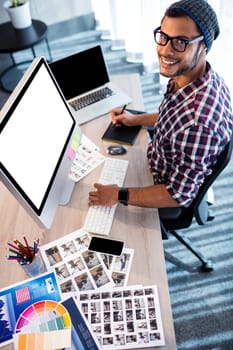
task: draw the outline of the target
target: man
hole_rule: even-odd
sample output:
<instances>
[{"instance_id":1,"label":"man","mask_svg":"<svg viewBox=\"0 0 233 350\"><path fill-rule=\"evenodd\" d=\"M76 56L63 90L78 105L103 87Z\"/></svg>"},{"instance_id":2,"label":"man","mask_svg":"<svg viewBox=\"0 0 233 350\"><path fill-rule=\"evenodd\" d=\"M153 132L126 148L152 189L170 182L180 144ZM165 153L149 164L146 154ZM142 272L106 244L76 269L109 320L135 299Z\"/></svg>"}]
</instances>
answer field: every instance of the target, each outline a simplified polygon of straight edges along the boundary
<instances>
[{"instance_id":1,"label":"man","mask_svg":"<svg viewBox=\"0 0 233 350\"><path fill-rule=\"evenodd\" d=\"M233 119L229 92L224 82L212 68L206 60L206 55L219 34L219 27L216 15L211 6L204 0L182 0L173 4L167 9L159 27L154 32L160 67L160 74L170 78L165 94L158 113L150 114L135 115L125 112L119 115L119 110L112 110L111 115L113 123L118 126L124 124L129 126L140 125L153 127L153 136L147 152L149 164L154 180L154 186L138 188L129 188L122 191L117 185L107 185L95 184L96 191L89 192L89 205L112 205L118 202L123 197L126 204L145 207L187 207L191 204L206 176L211 173L211 168L217 157L231 138L233 126Z\"/></svg>"}]
</instances>

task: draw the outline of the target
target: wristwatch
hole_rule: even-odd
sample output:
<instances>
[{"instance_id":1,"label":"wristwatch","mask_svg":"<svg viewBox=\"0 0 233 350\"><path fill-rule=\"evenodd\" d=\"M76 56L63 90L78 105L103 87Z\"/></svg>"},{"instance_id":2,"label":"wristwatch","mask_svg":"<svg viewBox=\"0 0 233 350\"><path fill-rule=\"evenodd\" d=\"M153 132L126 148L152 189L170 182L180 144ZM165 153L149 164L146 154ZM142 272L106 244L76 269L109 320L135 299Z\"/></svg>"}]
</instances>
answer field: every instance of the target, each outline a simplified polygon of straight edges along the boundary
<instances>
[{"instance_id":1,"label":"wristwatch","mask_svg":"<svg viewBox=\"0 0 233 350\"><path fill-rule=\"evenodd\" d=\"M121 187L118 193L118 201L122 204L127 206L128 204L129 195L128 188L126 188L122 187L122 189Z\"/></svg>"}]
</instances>

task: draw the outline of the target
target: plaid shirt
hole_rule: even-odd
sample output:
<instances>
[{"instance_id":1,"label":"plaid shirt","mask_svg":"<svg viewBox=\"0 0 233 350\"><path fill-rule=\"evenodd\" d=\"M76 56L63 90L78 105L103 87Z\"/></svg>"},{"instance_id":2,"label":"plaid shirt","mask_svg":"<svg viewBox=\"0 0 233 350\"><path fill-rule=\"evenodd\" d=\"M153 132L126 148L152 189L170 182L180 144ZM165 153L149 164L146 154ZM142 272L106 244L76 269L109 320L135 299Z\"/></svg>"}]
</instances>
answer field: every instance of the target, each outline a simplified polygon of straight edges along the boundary
<instances>
[{"instance_id":1,"label":"plaid shirt","mask_svg":"<svg viewBox=\"0 0 233 350\"><path fill-rule=\"evenodd\" d=\"M224 82L212 69L207 63L207 71L205 75L199 79L180 89L176 92L172 93L174 83L172 79L168 82L167 90L159 109L159 116L158 121L155 125L153 139L149 145L147 153L150 167L152 172L155 184L165 184L168 192L181 205L187 207L191 204L206 176L211 173L211 166L216 160L217 155L223 150L224 146L228 143L232 133L233 125L233 118L229 91Z\"/></svg>"}]
</instances>

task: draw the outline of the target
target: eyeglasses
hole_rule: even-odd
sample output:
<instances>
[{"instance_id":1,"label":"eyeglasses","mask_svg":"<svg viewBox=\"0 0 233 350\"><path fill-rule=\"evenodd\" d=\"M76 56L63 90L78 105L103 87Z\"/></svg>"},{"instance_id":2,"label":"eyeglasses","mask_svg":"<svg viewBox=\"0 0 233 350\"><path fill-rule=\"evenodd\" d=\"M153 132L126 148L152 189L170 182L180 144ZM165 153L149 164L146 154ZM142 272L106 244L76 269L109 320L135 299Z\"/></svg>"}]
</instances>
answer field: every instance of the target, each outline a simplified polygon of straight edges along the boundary
<instances>
[{"instance_id":1,"label":"eyeglasses","mask_svg":"<svg viewBox=\"0 0 233 350\"><path fill-rule=\"evenodd\" d=\"M179 52L183 52L185 51L187 46L190 44L201 41L205 38L203 36L199 36L195 38L188 40L185 39L179 36L175 37L171 37L169 36L165 33L160 30L161 27L159 27L154 30L154 39L157 44L161 46L166 46L169 40L170 42L171 40L171 45L174 50Z\"/></svg>"}]
</instances>

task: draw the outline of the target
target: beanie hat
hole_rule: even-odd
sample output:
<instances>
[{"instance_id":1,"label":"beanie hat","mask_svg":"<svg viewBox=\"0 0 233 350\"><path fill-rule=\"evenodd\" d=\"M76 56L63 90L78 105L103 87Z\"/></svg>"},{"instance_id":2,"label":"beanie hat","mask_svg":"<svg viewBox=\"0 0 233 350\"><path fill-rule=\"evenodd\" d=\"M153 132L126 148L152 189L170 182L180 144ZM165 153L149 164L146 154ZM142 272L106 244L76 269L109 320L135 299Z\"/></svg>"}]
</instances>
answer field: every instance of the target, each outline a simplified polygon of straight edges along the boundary
<instances>
[{"instance_id":1,"label":"beanie hat","mask_svg":"<svg viewBox=\"0 0 233 350\"><path fill-rule=\"evenodd\" d=\"M207 49L207 53L211 47L213 42L218 36L220 32L218 21L216 14L212 7L208 3L207 1L203 0L181 0L170 5L170 7L166 10L168 11L171 9L177 9L181 10L195 22L198 28L204 37L204 39Z\"/></svg>"}]
</instances>

